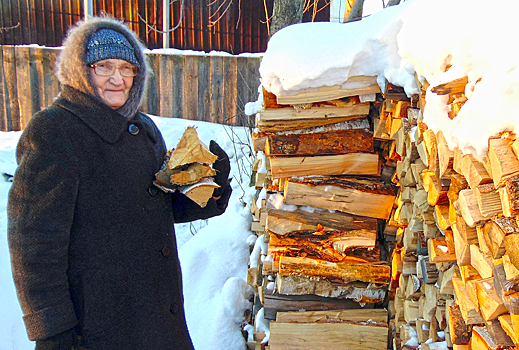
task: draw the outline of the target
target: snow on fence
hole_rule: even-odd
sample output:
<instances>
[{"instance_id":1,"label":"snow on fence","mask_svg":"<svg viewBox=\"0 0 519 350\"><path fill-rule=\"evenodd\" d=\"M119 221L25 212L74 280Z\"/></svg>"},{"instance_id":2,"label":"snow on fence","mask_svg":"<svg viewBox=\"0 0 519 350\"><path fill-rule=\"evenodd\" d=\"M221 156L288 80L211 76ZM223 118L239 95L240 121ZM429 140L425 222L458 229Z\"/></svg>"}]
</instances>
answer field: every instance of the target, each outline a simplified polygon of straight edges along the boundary
<instances>
[{"instance_id":1,"label":"snow on fence","mask_svg":"<svg viewBox=\"0 0 519 350\"><path fill-rule=\"evenodd\" d=\"M143 112L164 117L179 118L243 126L248 125L248 118L242 110L247 102L256 100L258 94L260 57L252 56L171 54L157 53L148 53L154 73L150 80L146 98L141 108ZM20 46L2 45L0 49L0 131L23 130L34 113L50 105L61 89L52 69L60 49L31 46Z\"/></svg>"}]
</instances>

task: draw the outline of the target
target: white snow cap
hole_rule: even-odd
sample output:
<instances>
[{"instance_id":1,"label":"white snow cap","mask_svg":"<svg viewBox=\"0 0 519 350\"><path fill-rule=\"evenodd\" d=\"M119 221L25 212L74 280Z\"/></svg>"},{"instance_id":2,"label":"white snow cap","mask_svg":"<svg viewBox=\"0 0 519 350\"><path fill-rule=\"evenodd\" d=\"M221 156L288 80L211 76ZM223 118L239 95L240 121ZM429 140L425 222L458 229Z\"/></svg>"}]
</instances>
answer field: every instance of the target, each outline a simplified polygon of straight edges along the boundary
<instances>
[{"instance_id":1,"label":"white snow cap","mask_svg":"<svg viewBox=\"0 0 519 350\"><path fill-rule=\"evenodd\" d=\"M500 0L490 7L471 0L409 0L398 5L384 9L360 21L342 24L326 22L305 23L289 26L277 32L270 40L259 70L263 88L279 96L290 95L314 90L320 87L339 85L344 87L351 76L376 76L382 92L386 81L404 88L407 95L419 93L414 74L421 82L425 77L430 85L426 95L427 103L423 114L424 122L435 132L442 131L451 149L457 147L466 154L471 153L481 159L487 151L489 137L497 135L503 131L519 132L519 48L506 42L506 38L519 32L519 22L514 17L519 11L519 0ZM448 96L439 96L429 90L434 86L463 77L469 77L465 92L468 99L454 119L449 118Z\"/></svg>"}]
</instances>

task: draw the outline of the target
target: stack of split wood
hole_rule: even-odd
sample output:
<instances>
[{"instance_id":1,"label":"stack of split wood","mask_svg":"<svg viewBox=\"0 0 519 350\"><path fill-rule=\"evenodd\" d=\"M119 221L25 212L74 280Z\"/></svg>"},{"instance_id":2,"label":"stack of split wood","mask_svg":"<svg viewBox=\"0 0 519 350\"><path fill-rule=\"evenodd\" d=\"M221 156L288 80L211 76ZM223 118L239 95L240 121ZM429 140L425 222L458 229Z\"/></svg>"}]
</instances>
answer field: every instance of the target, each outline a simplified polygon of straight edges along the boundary
<instances>
[{"instance_id":1,"label":"stack of split wood","mask_svg":"<svg viewBox=\"0 0 519 350\"><path fill-rule=\"evenodd\" d=\"M276 96L263 90L264 108L257 116L253 143L258 155L253 169L258 196L252 203L253 220L252 229L258 236L251 258L248 282L257 292L254 315L259 311L270 324L270 349L337 349L388 349L388 331L387 290L391 281L390 250L384 235L384 223L390 218L395 202L395 187L391 180L397 164L389 158L391 139L382 137L375 138L374 133L379 123L379 111L383 104L383 95L374 77L354 77L350 80L365 88L346 90L336 87L325 87L313 92L287 96ZM264 347L266 343L261 344L264 334L256 334L253 341L249 342L250 349ZM396 229L386 233L395 239Z\"/></svg>"},{"instance_id":2,"label":"stack of split wood","mask_svg":"<svg viewBox=\"0 0 519 350\"><path fill-rule=\"evenodd\" d=\"M519 211L519 141L513 133L505 133L489 140L488 154L481 160L471 155L465 155L458 149L450 150L442 132L434 132L421 122L421 109L407 108L407 114L393 112L404 108L405 102L391 103L387 99L384 106L387 115L381 115L381 120L386 121L384 130L394 141L392 159L398 159L394 180L400 187L395 209L386 225L386 230L397 231L397 247L392 254L392 278L390 289L395 301L389 304L394 316L390 324L394 339L393 344L395 349L417 348L420 343L422 349L432 348L426 340L443 341L454 349L505 349L519 346L519 230L517 223ZM466 99L464 94L467 78L431 88L438 95L449 95L450 117L454 118ZM425 102L423 93L419 99L421 108ZM422 85L422 92L428 87Z\"/></svg>"}]
</instances>

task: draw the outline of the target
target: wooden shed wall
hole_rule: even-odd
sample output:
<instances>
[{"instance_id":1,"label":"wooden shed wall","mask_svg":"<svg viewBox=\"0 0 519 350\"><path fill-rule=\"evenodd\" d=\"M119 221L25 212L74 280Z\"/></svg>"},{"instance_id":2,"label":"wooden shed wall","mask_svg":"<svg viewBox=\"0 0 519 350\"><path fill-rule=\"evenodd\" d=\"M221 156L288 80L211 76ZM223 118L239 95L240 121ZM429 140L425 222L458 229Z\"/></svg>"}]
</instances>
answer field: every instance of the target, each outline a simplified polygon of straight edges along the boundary
<instances>
[{"instance_id":1,"label":"wooden shed wall","mask_svg":"<svg viewBox=\"0 0 519 350\"><path fill-rule=\"evenodd\" d=\"M249 118L244 115L244 106L248 102L257 100L258 94L260 57L209 55L175 55L150 53L149 56L154 72L148 87L146 98L141 108L143 112L159 116L197 120L233 125L249 126ZM27 124L33 114L50 105L61 89L53 71L53 66L60 49L23 46L0 45L0 131L22 130Z\"/></svg>"},{"instance_id":2,"label":"wooden shed wall","mask_svg":"<svg viewBox=\"0 0 519 350\"><path fill-rule=\"evenodd\" d=\"M266 20L265 3L270 17L272 14L273 0L189 0L185 0L180 27L170 34L170 47L208 52L212 50L223 51L235 54L246 52L265 52L268 39ZM16 28L0 30L0 45L37 44L47 46L59 46L68 28L83 17L83 0L1 0L0 5L0 28L9 28L19 24ZM151 24L155 24L157 29L162 29L162 0L93 0L93 14L107 13L124 20L140 37L149 49L162 47L162 35L148 28L139 16ZM181 0L171 3L171 28L180 21ZM328 0L321 0L318 8L324 8L315 15L315 21L329 21L329 6L325 6ZM312 10L305 12L303 22L312 21ZM214 26L210 26L210 19L217 20L228 6L230 7Z\"/></svg>"}]
</instances>

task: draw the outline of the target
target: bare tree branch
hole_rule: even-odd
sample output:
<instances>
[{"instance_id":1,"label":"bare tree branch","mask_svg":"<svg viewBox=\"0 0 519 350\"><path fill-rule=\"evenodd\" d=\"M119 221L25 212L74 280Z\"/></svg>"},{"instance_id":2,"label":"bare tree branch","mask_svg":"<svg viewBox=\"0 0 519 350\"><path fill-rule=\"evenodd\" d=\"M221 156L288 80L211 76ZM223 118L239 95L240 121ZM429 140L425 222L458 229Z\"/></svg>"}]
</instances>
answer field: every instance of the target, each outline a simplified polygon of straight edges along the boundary
<instances>
[{"instance_id":1,"label":"bare tree branch","mask_svg":"<svg viewBox=\"0 0 519 350\"><path fill-rule=\"evenodd\" d=\"M140 20L144 22L149 29L150 31L154 31L161 34L166 34L170 33L174 31L179 27L181 23L183 18L184 0L181 0L180 17L180 18L177 24L172 28L167 30L168 31L163 31L155 28L155 23L153 24L149 24L138 12L137 14ZM170 5L179 0L173 0L168 4Z\"/></svg>"},{"instance_id":2,"label":"bare tree branch","mask_svg":"<svg viewBox=\"0 0 519 350\"><path fill-rule=\"evenodd\" d=\"M16 25L8 27L0 27L0 32L11 30L16 28L20 26L21 25L19 21Z\"/></svg>"}]
</instances>

